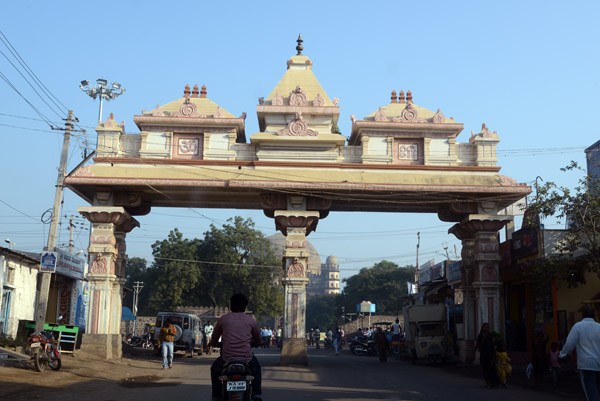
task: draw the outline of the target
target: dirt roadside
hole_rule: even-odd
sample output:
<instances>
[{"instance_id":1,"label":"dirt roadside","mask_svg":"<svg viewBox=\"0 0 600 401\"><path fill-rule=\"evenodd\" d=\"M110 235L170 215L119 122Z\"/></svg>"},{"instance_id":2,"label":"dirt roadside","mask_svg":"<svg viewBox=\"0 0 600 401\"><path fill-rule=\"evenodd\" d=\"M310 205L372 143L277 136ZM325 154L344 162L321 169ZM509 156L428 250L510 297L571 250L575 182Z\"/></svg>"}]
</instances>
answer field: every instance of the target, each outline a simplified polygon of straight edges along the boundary
<instances>
[{"instance_id":1,"label":"dirt roadside","mask_svg":"<svg viewBox=\"0 0 600 401\"><path fill-rule=\"evenodd\" d=\"M53 371L48 368L42 372L36 372L31 362L16 362L4 361L0 366L0 400L35 399L43 399L44 390L53 391L71 387L84 382L94 382L99 383L116 382L125 387L133 387L147 383L159 381L166 376L162 370L162 360L150 350L133 349L130 354L120 359L106 360L78 351L75 356L63 355L62 360L62 368L58 371ZM183 358L183 354L177 353L175 358Z\"/></svg>"}]
</instances>

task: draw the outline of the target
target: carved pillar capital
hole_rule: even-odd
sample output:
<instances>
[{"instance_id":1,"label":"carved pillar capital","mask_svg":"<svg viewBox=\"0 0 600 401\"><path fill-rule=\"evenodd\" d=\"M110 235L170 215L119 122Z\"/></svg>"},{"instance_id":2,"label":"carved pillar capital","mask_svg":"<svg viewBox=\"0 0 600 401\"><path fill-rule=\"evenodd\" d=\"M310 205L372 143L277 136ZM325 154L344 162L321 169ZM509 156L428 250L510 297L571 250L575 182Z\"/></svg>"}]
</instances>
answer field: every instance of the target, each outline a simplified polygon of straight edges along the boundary
<instances>
[{"instance_id":1,"label":"carved pillar capital","mask_svg":"<svg viewBox=\"0 0 600 401\"><path fill-rule=\"evenodd\" d=\"M319 219L319 212L315 211L299 211L277 210L274 213L276 229L282 232L283 235L287 236L288 229L295 228L303 228L306 236L316 229Z\"/></svg>"},{"instance_id":2,"label":"carved pillar capital","mask_svg":"<svg viewBox=\"0 0 600 401\"><path fill-rule=\"evenodd\" d=\"M104 224L113 224L119 227L123 227L118 231L130 232L134 227L139 227L139 222L129 215L123 207L105 206L90 206L88 207L79 207L78 212L88 219L91 223Z\"/></svg>"},{"instance_id":3,"label":"carved pillar capital","mask_svg":"<svg viewBox=\"0 0 600 401\"><path fill-rule=\"evenodd\" d=\"M273 194L260 194L261 202L265 216L273 218L276 210L301 211L317 211L319 219L326 218L333 202L329 199L314 197L307 197L299 195Z\"/></svg>"}]
</instances>

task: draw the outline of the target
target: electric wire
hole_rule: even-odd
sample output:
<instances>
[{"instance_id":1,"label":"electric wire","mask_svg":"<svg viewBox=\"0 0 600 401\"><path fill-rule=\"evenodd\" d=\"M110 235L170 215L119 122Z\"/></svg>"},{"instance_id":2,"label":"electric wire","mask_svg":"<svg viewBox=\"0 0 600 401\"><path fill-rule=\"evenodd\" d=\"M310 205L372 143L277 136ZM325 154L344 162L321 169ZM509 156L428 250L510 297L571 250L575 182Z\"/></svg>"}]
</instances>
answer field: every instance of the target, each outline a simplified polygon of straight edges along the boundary
<instances>
[{"instance_id":1,"label":"electric wire","mask_svg":"<svg viewBox=\"0 0 600 401\"><path fill-rule=\"evenodd\" d=\"M54 105L60 109L62 105L62 107L65 112L68 112L68 108L45 86L33 71L27 64L17 51L9 40L0 29L0 39L5 45L14 57L25 70L38 86L51 101ZM59 116L61 114L57 113Z\"/></svg>"}]
</instances>

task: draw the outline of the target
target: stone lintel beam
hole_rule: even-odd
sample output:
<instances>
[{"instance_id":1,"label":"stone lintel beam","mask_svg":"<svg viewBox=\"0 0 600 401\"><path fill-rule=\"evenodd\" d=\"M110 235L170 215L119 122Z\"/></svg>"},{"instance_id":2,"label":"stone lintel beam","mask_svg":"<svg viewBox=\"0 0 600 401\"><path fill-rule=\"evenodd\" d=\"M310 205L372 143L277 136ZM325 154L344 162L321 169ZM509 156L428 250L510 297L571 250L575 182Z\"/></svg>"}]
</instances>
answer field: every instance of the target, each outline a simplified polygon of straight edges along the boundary
<instances>
[{"instance_id":1,"label":"stone lintel beam","mask_svg":"<svg viewBox=\"0 0 600 401\"><path fill-rule=\"evenodd\" d=\"M319 211L282 210L275 210L274 214L276 229L282 232L283 235L288 236L288 230L296 228L303 228L305 231L305 236L316 230L319 218ZM305 246L291 246L294 247L306 247Z\"/></svg>"}]
</instances>

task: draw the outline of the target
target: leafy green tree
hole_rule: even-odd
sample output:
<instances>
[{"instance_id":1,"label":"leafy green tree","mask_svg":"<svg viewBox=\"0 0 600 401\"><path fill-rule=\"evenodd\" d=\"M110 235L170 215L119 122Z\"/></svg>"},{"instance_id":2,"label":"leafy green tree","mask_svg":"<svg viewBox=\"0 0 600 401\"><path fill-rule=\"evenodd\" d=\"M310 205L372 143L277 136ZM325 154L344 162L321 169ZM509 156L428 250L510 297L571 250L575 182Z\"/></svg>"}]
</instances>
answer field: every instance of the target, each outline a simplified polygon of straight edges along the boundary
<instances>
[{"instance_id":1,"label":"leafy green tree","mask_svg":"<svg viewBox=\"0 0 600 401\"><path fill-rule=\"evenodd\" d=\"M337 326L338 319L341 315L341 306L340 302L342 298L340 294L332 294L313 298L308 301L306 308L306 326L307 330L318 327L322 332L328 328L333 328Z\"/></svg>"},{"instance_id":2,"label":"leafy green tree","mask_svg":"<svg viewBox=\"0 0 600 401\"><path fill-rule=\"evenodd\" d=\"M210 230L204 233L204 239L186 239L178 229L171 231L167 239L155 242L152 246L155 263L149 271L148 278L153 284L148 304L148 310L173 309L178 306L227 306L232 293L241 292L249 297L249 309L258 315L277 315L283 312L283 296L280 283L283 271L268 242L260 231L255 230L253 220L237 217L230 220L220 229L211 224Z\"/></svg>"},{"instance_id":3,"label":"leafy green tree","mask_svg":"<svg viewBox=\"0 0 600 401\"><path fill-rule=\"evenodd\" d=\"M578 171L584 174L575 188L571 189L549 182L538 188L535 201L529 206L529 224L539 224L537 216L544 218L554 217L560 222L569 223L564 240L556 244L557 255L547 258L540 267L545 270L546 275L550 274L549 279L556 278L563 278L569 280L572 285L584 278L575 272L575 266L584 266L587 270L600 276L600 182L598 178L586 173L577 163L572 161L571 164L561 169L563 172Z\"/></svg>"},{"instance_id":4,"label":"leafy green tree","mask_svg":"<svg viewBox=\"0 0 600 401\"><path fill-rule=\"evenodd\" d=\"M412 281L414 276L414 268L411 266L399 267L396 263L384 260L375 264L369 268L362 268L358 274L345 279L344 298L344 302L345 312L351 312L355 310L356 305L364 301L369 301L376 304L376 308L377 314L399 314L403 305L408 292L406 282Z\"/></svg>"}]
</instances>

